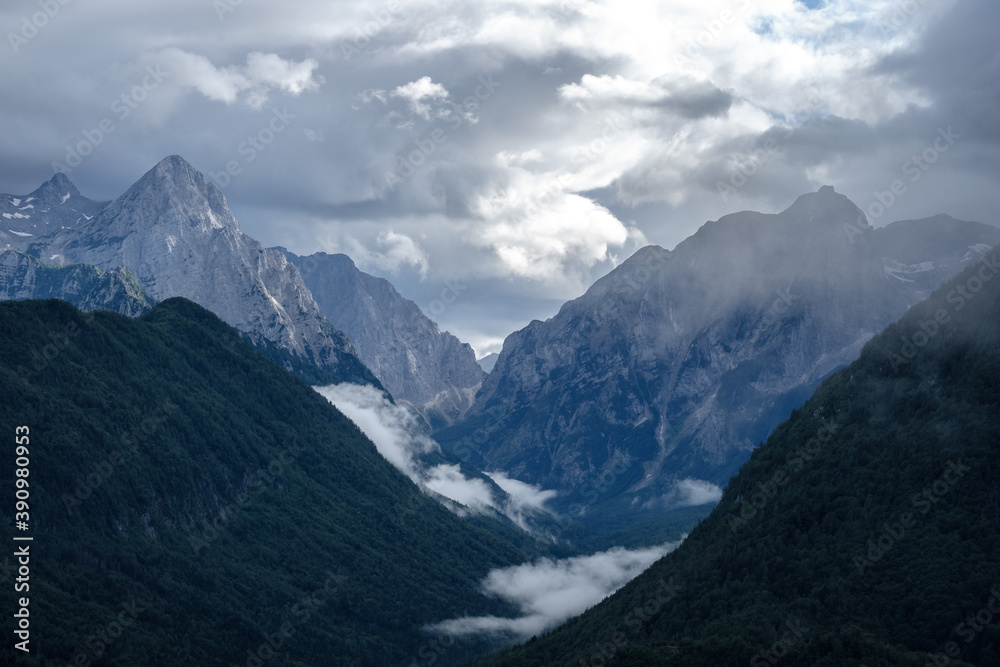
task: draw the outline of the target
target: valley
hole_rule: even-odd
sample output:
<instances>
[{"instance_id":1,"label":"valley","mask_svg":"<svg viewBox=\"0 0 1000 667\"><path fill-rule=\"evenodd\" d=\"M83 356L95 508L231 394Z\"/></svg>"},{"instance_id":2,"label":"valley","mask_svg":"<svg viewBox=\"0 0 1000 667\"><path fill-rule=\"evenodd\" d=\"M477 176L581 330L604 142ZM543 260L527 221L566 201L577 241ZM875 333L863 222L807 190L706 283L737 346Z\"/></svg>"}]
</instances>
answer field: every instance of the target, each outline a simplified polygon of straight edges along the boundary
<instances>
[{"instance_id":1,"label":"valley","mask_svg":"<svg viewBox=\"0 0 1000 667\"><path fill-rule=\"evenodd\" d=\"M511 333L487 373L472 348L441 328L386 280L362 272L347 255L268 249L242 232L222 193L182 158L171 155L111 203L88 200L61 174L26 196L0 196L19 211L32 200L48 208L12 217L0 260L1 424L31 424L34 546L31 636L38 647L28 664L99 660L112 664L320 664L332 653L342 665L757 664L787 652L800 665L835 656L914 665L949 641L941 625L988 592L997 535L994 366L998 326L997 227L939 216L871 228L853 202L826 185L776 214L738 213L707 223L673 250L644 246L552 317ZM937 589L963 589L910 626L879 597L890 586L914 605L919 571L938 573ZM968 639L967 664L992 664L998 640L986 623Z\"/></svg>"}]
</instances>

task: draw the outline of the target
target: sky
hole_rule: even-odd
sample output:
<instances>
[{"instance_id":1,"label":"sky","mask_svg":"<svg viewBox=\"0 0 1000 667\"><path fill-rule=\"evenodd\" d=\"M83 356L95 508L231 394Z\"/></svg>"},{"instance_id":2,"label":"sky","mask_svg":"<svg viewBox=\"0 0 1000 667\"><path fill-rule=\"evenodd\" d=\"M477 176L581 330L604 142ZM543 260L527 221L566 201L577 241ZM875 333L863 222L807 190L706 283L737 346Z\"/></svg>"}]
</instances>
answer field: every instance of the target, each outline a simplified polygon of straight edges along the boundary
<instances>
[{"instance_id":1,"label":"sky","mask_svg":"<svg viewBox=\"0 0 1000 667\"><path fill-rule=\"evenodd\" d=\"M0 193L26 194L61 169L90 199L113 199L166 155L180 154L219 185L245 231L267 245L282 245L298 253L345 252L364 270L388 279L436 321L482 354L499 350L504 337L535 319L546 319L646 243L672 248L705 222L739 210L782 211L800 195L829 183L864 208L874 226L941 213L996 224L1000 194L1000 49L995 38L1000 6L992 0L676 0L670 2L582 0L278 2L243 0L179 0L169 3L132 3L108 0L17 0L0 8Z\"/></svg>"}]
</instances>

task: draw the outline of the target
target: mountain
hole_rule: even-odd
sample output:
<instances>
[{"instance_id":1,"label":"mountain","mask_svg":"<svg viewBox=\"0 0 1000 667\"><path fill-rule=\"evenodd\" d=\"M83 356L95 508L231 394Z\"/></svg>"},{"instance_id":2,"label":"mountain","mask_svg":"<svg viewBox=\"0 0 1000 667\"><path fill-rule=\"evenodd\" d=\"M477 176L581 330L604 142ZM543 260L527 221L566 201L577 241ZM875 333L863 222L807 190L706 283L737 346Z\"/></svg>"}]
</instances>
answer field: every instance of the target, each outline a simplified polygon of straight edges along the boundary
<instances>
[{"instance_id":1,"label":"mountain","mask_svg":"<svg viewBox=\"0 0 1000 667\"><path fill-rule=\"evenodd\" d=\"M616 667L780 665L847 666L1000 665L1000 586L996 567L1000 554L1000 245L867 343L856 361L826 380L804 405L783 422L731 480L719 504L676 551L664 557L610 598L548 635L484 664L523 667L603 664Z\"/></svg>"},{"instance_id":2,"label":"mountain","mask_svg":"<svg viewBox=\"0 0 1000 667\"><path fill-rule=\"evenodd\" d=\"M4 248L12 247L17 243L33 237L46 235L64 228L74 228L84 225L104 208L108 202L99 202L83 197L65 174L58 173L30 194L22 196L0 195L0 217L4 218L0 232L0 242Z\"/></svg>"},{"instance_id":3,"label":"mountain","mask_svg":"<svg viewBox=\"0 0 1000 667\"><path fill-rule=\"evenodd\" d=\"M106 272L92 265L78 264L59 266L47 265L35 258L12 250L0 251L0 300L15 300L56 298L64 300L85 311L101 309L135 317L149 309L152 304L132 273L121 267Z\"/></svg>"},{"instance_id":4,"label":"mountain","mask_svg":"<svg viewBox=\"0 0 1000 667\"><path fill-rule=\"evenodd\" d=\"M179 156L171 156L158 163L122 196L104 206L94 215L72 225L56 224L69 218L72 210L65 208L79 198L74 187L64 202L60 190L71 186L65 176L58 175L36 192L49 198L47 227L34 236L17 236L9 241L11 248L51 263L88 263L108 272L125 266L152 299L161 300L176 296L188 298L204 306L263 346L267 340L296 357L352 382L379 384L357 358L347 338L325 320L297 271L277 250L264 249L258 242L243 233L219 189Z\"/></svg>"},{"instance_id":5,"label":"mountain","mask_svg":"<svg viewBox=\"0 0 1000 667\"><path fill-rule=\"evenodd\" d=\"M487 373L491 372L494 367L499 356L499 353L491 353L478 360L478 362L483 371Z\"/></svg>"},{"instance_id":6,"label":"mountain","mask_svg":"<svg viewBox=\"0 0 1000 667\"><path fill-rule=\"evenodd\" d=\"M646 246L545 322L535 321L506 339L501 354L463 421L435 433L441 443L486 470L496 470L561 493L561 507L578 516L618 516L715 502L722 486L763 439L830 373L855 359L865 343L947 277L976 261L984 249L1000 241L998 228L941 217L872 229L854 203L827 186L800 197L781 214L737 213L706 224L672 251Z\"/></svg>"},{"instance_id":7,"label":"mountain","mask_svg":"<svg viewBox=\"0 0 1000 667\"><path fill-rule=\"evenodd\" d=\"M15 549L28 548L24 576L31 654L23 656L8 640L0 649L2 664L226 665L236 664L313 665L408 665L430 653L438 665L465 662L478 646L469 642L449 643L446 651L420 632L424 624L459 613L509 613L508 605L479 595L479 582L491 569L521 562L525 554L428 498L379 454L374 445L321 395L255 350L219 318L188 300L166 299L136 320L102 311L86 314L59 300L1 302L0 316L0 424L12 438L10 456L27 472L2 476L0 488L11 499L21 489L29 542L14 542L0 559L0 579L12 589L19 565ZM2 510L8 526L14 526L14 501ZM46 363L32 369L25 364L40 352ZM24 450L15 453L14 432Z\"/></svg>"},{"instance_id":8,"label":"mountain","mask_svg":"<svg viewBox=\"0 0 1000 667\"><path fill-rule=\"evenodd\" d=\"M389 282L360 271L347 255L320 253L301 257L284 249L279 248L298 269L323 314L338 329L344 332L353 344L359 357L397 401L405 401L417 409L432 426L440 426L453 421L467 410L484 375L476 362L472 348L449 333L440 331L437 325L423 314L417 305L401 296Z\"/></svg>"}]
</instances>

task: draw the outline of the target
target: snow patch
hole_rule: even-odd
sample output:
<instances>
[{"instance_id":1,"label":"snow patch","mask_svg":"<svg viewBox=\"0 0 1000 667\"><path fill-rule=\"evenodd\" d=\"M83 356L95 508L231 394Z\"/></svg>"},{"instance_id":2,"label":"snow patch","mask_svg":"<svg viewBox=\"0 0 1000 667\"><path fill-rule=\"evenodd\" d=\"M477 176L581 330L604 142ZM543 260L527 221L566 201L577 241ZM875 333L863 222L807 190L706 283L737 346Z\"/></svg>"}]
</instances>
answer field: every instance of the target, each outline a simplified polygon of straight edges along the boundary
<instances>
[{"instance_id":1,"label":"snow patch","mask_svg":"<svg viewBox=\"0 0 1000 667\"><path fill-rule=\"evenodd\" d=\"M61 204L65 203L71 196L71 194L69 193L64 194L61 199Z\"/></svg>"},{"instance_id":2,"label":"snow patch","mask_svg":"<svg viewBox=\"0 0 1000 667\"><path fill-rule=\"evenodd\" d=\"M29 237L33 236L33 234L25 232L21 232L13 230L8 230L9 232L18 236L25 237Z\"/></svg>"},{"instance_id":3,"label":"snow patch","mask_svg":"<svg viewBox=\"0 0 1000 667\"><path fill-rule=\"evenodd\" d=\"M26 219L30 217L29 215L18 213L11 214L6 212L1 215L7 219Z\"/></svg>"},{"instance_id":4,"label":"snow patch","mask_svg":"<svg viewBox=\"0 0 1000 667\"><path fill-rule=\"evenodd\" d=\"M11 201L12 203L15 207L20 205L21 200L19 198L13 197L12 196Z\"/></svg>"}]
</instances>

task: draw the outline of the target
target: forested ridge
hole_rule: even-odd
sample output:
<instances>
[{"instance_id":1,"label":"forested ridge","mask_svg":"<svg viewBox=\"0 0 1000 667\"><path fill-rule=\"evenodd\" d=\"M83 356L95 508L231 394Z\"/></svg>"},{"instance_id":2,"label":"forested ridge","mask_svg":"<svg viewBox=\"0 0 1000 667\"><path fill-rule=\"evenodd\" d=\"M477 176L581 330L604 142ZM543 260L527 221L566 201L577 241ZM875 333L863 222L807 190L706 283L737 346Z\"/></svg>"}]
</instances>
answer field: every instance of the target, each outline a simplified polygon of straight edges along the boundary
<instances>
[{"instance_id":1,"label":"forested ridge","mask_svg":"<svg viewBox=\"0 0 1000 667\"><path fill-rule=\"evenodd\" d=\"M30 514L31 556L30 592L31 654L25 655L4 641L1 661L64 667L68 664L245 665L382 665L408 664L428 648L422 625L460 614L507 613L507 607L478 593L478 582L492 568L522 561L524 553L428 499L378 453L356 426L307 385L268 360L213 314L184 299L169 299L136 320L106 312L83 313L58 300L0 302L0 427L8 434L10 459L1 481L5 522L13 527L15 479L12 473L15 427L29 426ZM472 656L469 644L460 644L435 657L437 665L460 662ZM17 565L11 553L0 558L5 590L11 591Z\"/></svg>"}]
</instances>

